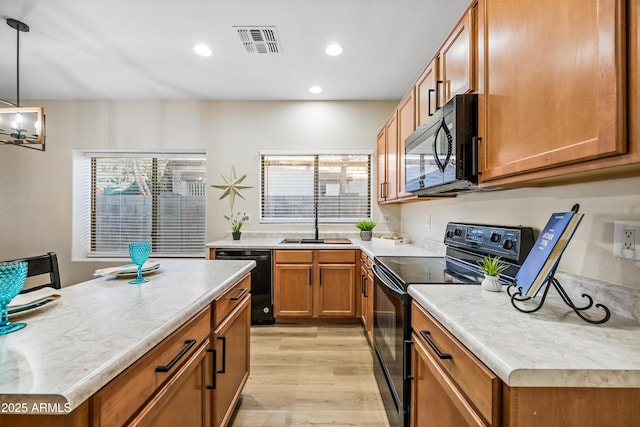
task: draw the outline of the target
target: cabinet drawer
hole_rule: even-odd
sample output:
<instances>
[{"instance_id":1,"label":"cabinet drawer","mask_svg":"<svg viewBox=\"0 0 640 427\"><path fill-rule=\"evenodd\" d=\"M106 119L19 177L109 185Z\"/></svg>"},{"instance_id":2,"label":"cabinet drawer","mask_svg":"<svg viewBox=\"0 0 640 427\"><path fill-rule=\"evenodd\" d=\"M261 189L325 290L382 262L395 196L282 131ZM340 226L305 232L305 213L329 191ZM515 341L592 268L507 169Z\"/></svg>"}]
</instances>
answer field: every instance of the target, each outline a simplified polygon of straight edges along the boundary
<instances>
[{"instance_id":1,"label":"cabinet drawer","mask_svg":"<svg viewBox=\"0 0 640 427\"><path fill-rule=\"evenodd\" d=\"M247 275L224 294L216 299L213 304L213 319L212 328L216 327L238 306L251 291L251 280L250 275Z\"/></svg>"},{"instance_id":2,"label":"cabinet drawer","mask_svg":"<svg viewBox=\"0 0 640 427\"><path fill-rule=\"evenodd\" d=\"M211 309L207 307L197 315L148 352L141 358L105 386L92 397L93 425L102 427L107 426L121 426L135 414L156 392L165 382L169 380L196 351L207 338L211 330ZM175 363L165 372L157 372L156 367L169 367L171 361Z\"/></svg>"},{"instance_id":3,"label":"cabinet drawer","mask_svg":"<svg viewBox=\"0 0 640 427\"><path fill-rule=\"evenodd\" d=\"M371 258L363 252L360 253L360 257L359 259L362 266L370 269L373 263L373 259Z\"/></svg>"},{"instance_id":4,"label":"cabinet drawer","mask_svg":"<svg viewBox=\"0 0 640 427\"><path fill-rule=\"evenodd\" d=\"M423 342L437 363L451 378L455 384L467 397L481 414L494 425L499 419L501 382L497 376L486 367L454 337L416 303L412 301L412 327L414 332ZM441 352L451 355L451 359L443 359L439 357L422 335L423 330L427 332L430 339Z\"/></svg>"},{"instance_id":5,"label":"cabinet drawer","mask_svg":"<svg viewBox=\"0 0 640 427\"><path fill-rule=\"evenodd\" d=\"M274 255L275 263L313 263L313 250L277 250Z\"/></svg>"},{"instance_id":6,"label":"cabinet drawer","mask_svg":"<svg viewBox=\"0 0 640 427\"><path fill-rule=\"evenodd\" d=\"M355 263L357 258L356 255L357 250L318 250L318 261L320 264L339 263Z\"/></svg>"}]
</instances>

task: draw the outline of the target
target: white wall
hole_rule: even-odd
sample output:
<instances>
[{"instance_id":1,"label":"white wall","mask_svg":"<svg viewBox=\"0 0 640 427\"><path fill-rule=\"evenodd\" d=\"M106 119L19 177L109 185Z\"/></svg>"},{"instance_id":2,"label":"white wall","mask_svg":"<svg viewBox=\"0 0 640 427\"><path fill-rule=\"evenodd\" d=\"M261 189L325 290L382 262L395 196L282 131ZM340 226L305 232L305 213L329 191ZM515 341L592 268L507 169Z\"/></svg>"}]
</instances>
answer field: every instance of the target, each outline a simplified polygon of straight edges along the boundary
<instances>
[{"instance_id":1,"label":"white wall","mask_svg":"<svg viewBox=\"0 0 640 427\"><path fill-rule=\"evenodd\" d=\"M53 251L58 253L62 282L66 285L90 279L93 271L105 266L98 262L73 262L71 258L72 191L72 149L141 149L148 148L171 149L206 149L208 161L208 184L216 184L221 181L220 174L228 175L232 164L239 175L248 174L245 183L254 187L245 192L246 200L237 199L235 209L248 212L254 220L245 229L283 230L297 227L257 225L258 211L259 149L370 149L374 151L377 133L395 107L395 102L255 102L191 101L44 101L31 104L44 106L47 120L47 152L42 152L0 145L0 259L10 259ZM229 212L228 198L219 202L220 190L209 187L207 205L207 242L224 238L229 227L222 215ZM352 225L322 225L320 231L341 230L356 230ZM310 224L296 226L302 230L310 230ZM398 217L390 226L399 229ZM378 209L375 205L373 218L378 217Z\"/></svg>"},{"instance_id":2,"label":"white wall","mask_svg":"<svg viewBox=\"0 0 640 427\"><path fill-rule=\"evenodd\" d=\"M263 231L310 230L310 224L292 225L258 225L259 149L374 149L377 133L396 106L396 102L240 102L218 101L46 101L38 104L45 106L48 150L44 153L10 146L0 146L0 260L54 251L59 255L62 279L65 285L89 279L100 262L71 262L72 149L202 148L207 151L209 185L221 182L220 174L228 175L232 164L239 175L248 174L245 183L254 187L245 192L246 200L237 199L235 209L248 212L254 220L245 229ZM380 212L391 215L391 224L377 226L376 231L397 231L441 242L446 221L459 221L533 226L538 229L544 226L551 212L569 209L578 202L585 217L560 266L562 271L640 289L640 263L612 257L613 219L640 219L640 177L547 188L532 188L470 194L451 199L374 207L374 220L378 220ZM229 228L222 215L229 212L228 198L219 202L220 190L209 187L207 206L207 242L223 238ZM354 231L352 225L321 225L321 231ZM425 226L425 214L431 215L431 229Z\"/></svg>"},{"instance_id":3,"label":"white wall","mask_svg":"<svg viewBox=\"0 0 640 427\"><path fill-rule=\"evenodd\" d=\"M546 223L552 212L567 211L576 203L580 204L580 210L585 216L563 256L558 270L640 290L640 262L613 257L613 220L640 220L640 177L635 178L619 179L544 188L527 188L468 194L449 199L417 202L403 205L401 209L402 232L433 240L442 241L447 221L458 221L494 224L531 226L538 232ZM426 215L430 215L431 227L426 228Z\"/></svg>"}]
</instances>

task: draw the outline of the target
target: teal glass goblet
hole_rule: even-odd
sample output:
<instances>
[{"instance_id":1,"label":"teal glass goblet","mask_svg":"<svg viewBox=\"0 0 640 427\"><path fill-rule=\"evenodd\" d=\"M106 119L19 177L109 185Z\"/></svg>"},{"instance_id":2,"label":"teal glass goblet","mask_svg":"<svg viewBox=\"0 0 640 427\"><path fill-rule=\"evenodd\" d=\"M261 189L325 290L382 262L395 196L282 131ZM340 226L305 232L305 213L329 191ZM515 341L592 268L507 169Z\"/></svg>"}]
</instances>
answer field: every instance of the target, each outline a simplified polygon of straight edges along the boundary
<instances>
[{"instance_id":1,"label":"teal glass goblet","mask_svg":"<svg viewBox=\"0 0 640 427\"><path fill-rule=\"evenodd\" d=\"M133 242L129 244L129 251L130 257L133 263L137 265L137 277L134 279L129 281L128 283L133 284L139 284L144 283L150 281L142 277L142 267L149 257L151 248L150 243L146 242Z\"/></svg>"},{"instance_id":2,"label":"teal glass goblet","mask_svg":"<svg viewBox=\"0 0 640 427\"><path fill-rule=\"evenodd\" d=\"M11 301L22 289L26 281L28 266L27 262L17 262L4 262L0 263L0 336L19 330L25 327L27 323L12 323L8 321L8 305Z\"/></svg>"}]
</instances>

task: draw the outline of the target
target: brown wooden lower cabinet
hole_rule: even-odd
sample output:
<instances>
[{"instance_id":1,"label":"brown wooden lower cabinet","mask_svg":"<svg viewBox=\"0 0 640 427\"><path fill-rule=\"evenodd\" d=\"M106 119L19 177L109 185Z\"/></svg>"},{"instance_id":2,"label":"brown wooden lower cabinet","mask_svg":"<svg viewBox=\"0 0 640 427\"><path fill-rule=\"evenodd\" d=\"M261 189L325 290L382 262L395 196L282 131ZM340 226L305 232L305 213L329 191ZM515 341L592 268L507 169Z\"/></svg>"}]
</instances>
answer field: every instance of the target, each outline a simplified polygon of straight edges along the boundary
<instances>
[{"instance_id":1,"label":"brown wooden lower cabinet","mask_svg":"<svg viewBox=\"0 0 640 427\"><path fill-rule=\"evenodd\" d=\"M213 334L216 350L216 357L215 390L213 390L213 427L226 426L230 421L243 388L249 376L250 368L250 312L251 302L248 293L240 304L217 326Z\"/></svg>"},{"instance_id":2,"label":"brown wooden lower cabinet","mask_svg":"<svg viewBox=\"0 0 640 427\"><path fill-rule=\"evenodd\" d=\"M411 315L413 332L412 337L413 348L412 353L413 382L412 387L413 397L412 414L413 426L500 426L501 390L502 381L417 304L413 301ZM438 354L432 347L438 348L442 355Z\"/></svg>"},{"instance_id":3,"label":"brown wooden lower cabinet","mask_svg":"<svg viewBox=\"0 0 640 427\"><path fill-rule=\"evenodd\" d=\"M519 427L638 427L640 418L640 389L622 388L552 387L510 387L501 381L438 322L417 304L412 302L412 376L411 427L461 427L472 426ZM449 354L451 358L440 358L428 340L444 354Z\"/></svg>"},{"instance_id":4,"label":"brown wooden lower cabinet","mask_svg":"<svg viewBox=\"0 0 640 427\"><path fill-rule=\"evenodd\" d=\"M422 342L422 338L414 333L412 337L413 343L412 361L413 377L411 413L411 427L442 427L449 426L453 427L486 426L490 425L479 415L473 406L446 373L438 365Z\"/></svg>"},{"instance_id":5,"label":"brown wooden lower cabinet","mask_svg":"<svg viewBox=\"0 0 640 427\"><path fill-rule=\"evenodd\" d=\"M206 358L210 343L207 339L195 353L154 397L128 425L132 427L153 427L196 426L206 427L211 425L210 416L210 392L203 385L203 380L209 377L206 372L210 372L211 363Z\"/></svg>"},{"instance_id":6,"label":"brown wooden lower cabinet","mask_svg":"<svg viewBox=\"0 0 640 427\"><path fill-rule=\"evenodd\" d=\"M342 249L334 250L276 250L274 257L274 312L277 322L286 319L325 318L356 319L356 258L357 250L351 249Z\"/></svg>"}]
</instances>

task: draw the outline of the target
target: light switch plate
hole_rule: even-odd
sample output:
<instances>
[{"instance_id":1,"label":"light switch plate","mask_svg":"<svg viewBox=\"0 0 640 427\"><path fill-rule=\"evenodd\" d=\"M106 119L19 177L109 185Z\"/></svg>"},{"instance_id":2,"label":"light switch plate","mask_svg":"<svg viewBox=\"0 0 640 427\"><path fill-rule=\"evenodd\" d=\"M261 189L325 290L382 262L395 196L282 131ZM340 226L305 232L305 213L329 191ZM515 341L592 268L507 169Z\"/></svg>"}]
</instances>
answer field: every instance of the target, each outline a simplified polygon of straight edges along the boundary
<instances>
[{"instance_id":1,"label":"light switch plate","mask_svg":"<svg viewBox=\"0 0 640 427\"><path fill-rule=\"evenodd\" d=\"M640 260L640 221L619 221L617 219L614 223L614 228L613 251L614 256L627 259Z\"/></svg>"}]
</instances>

